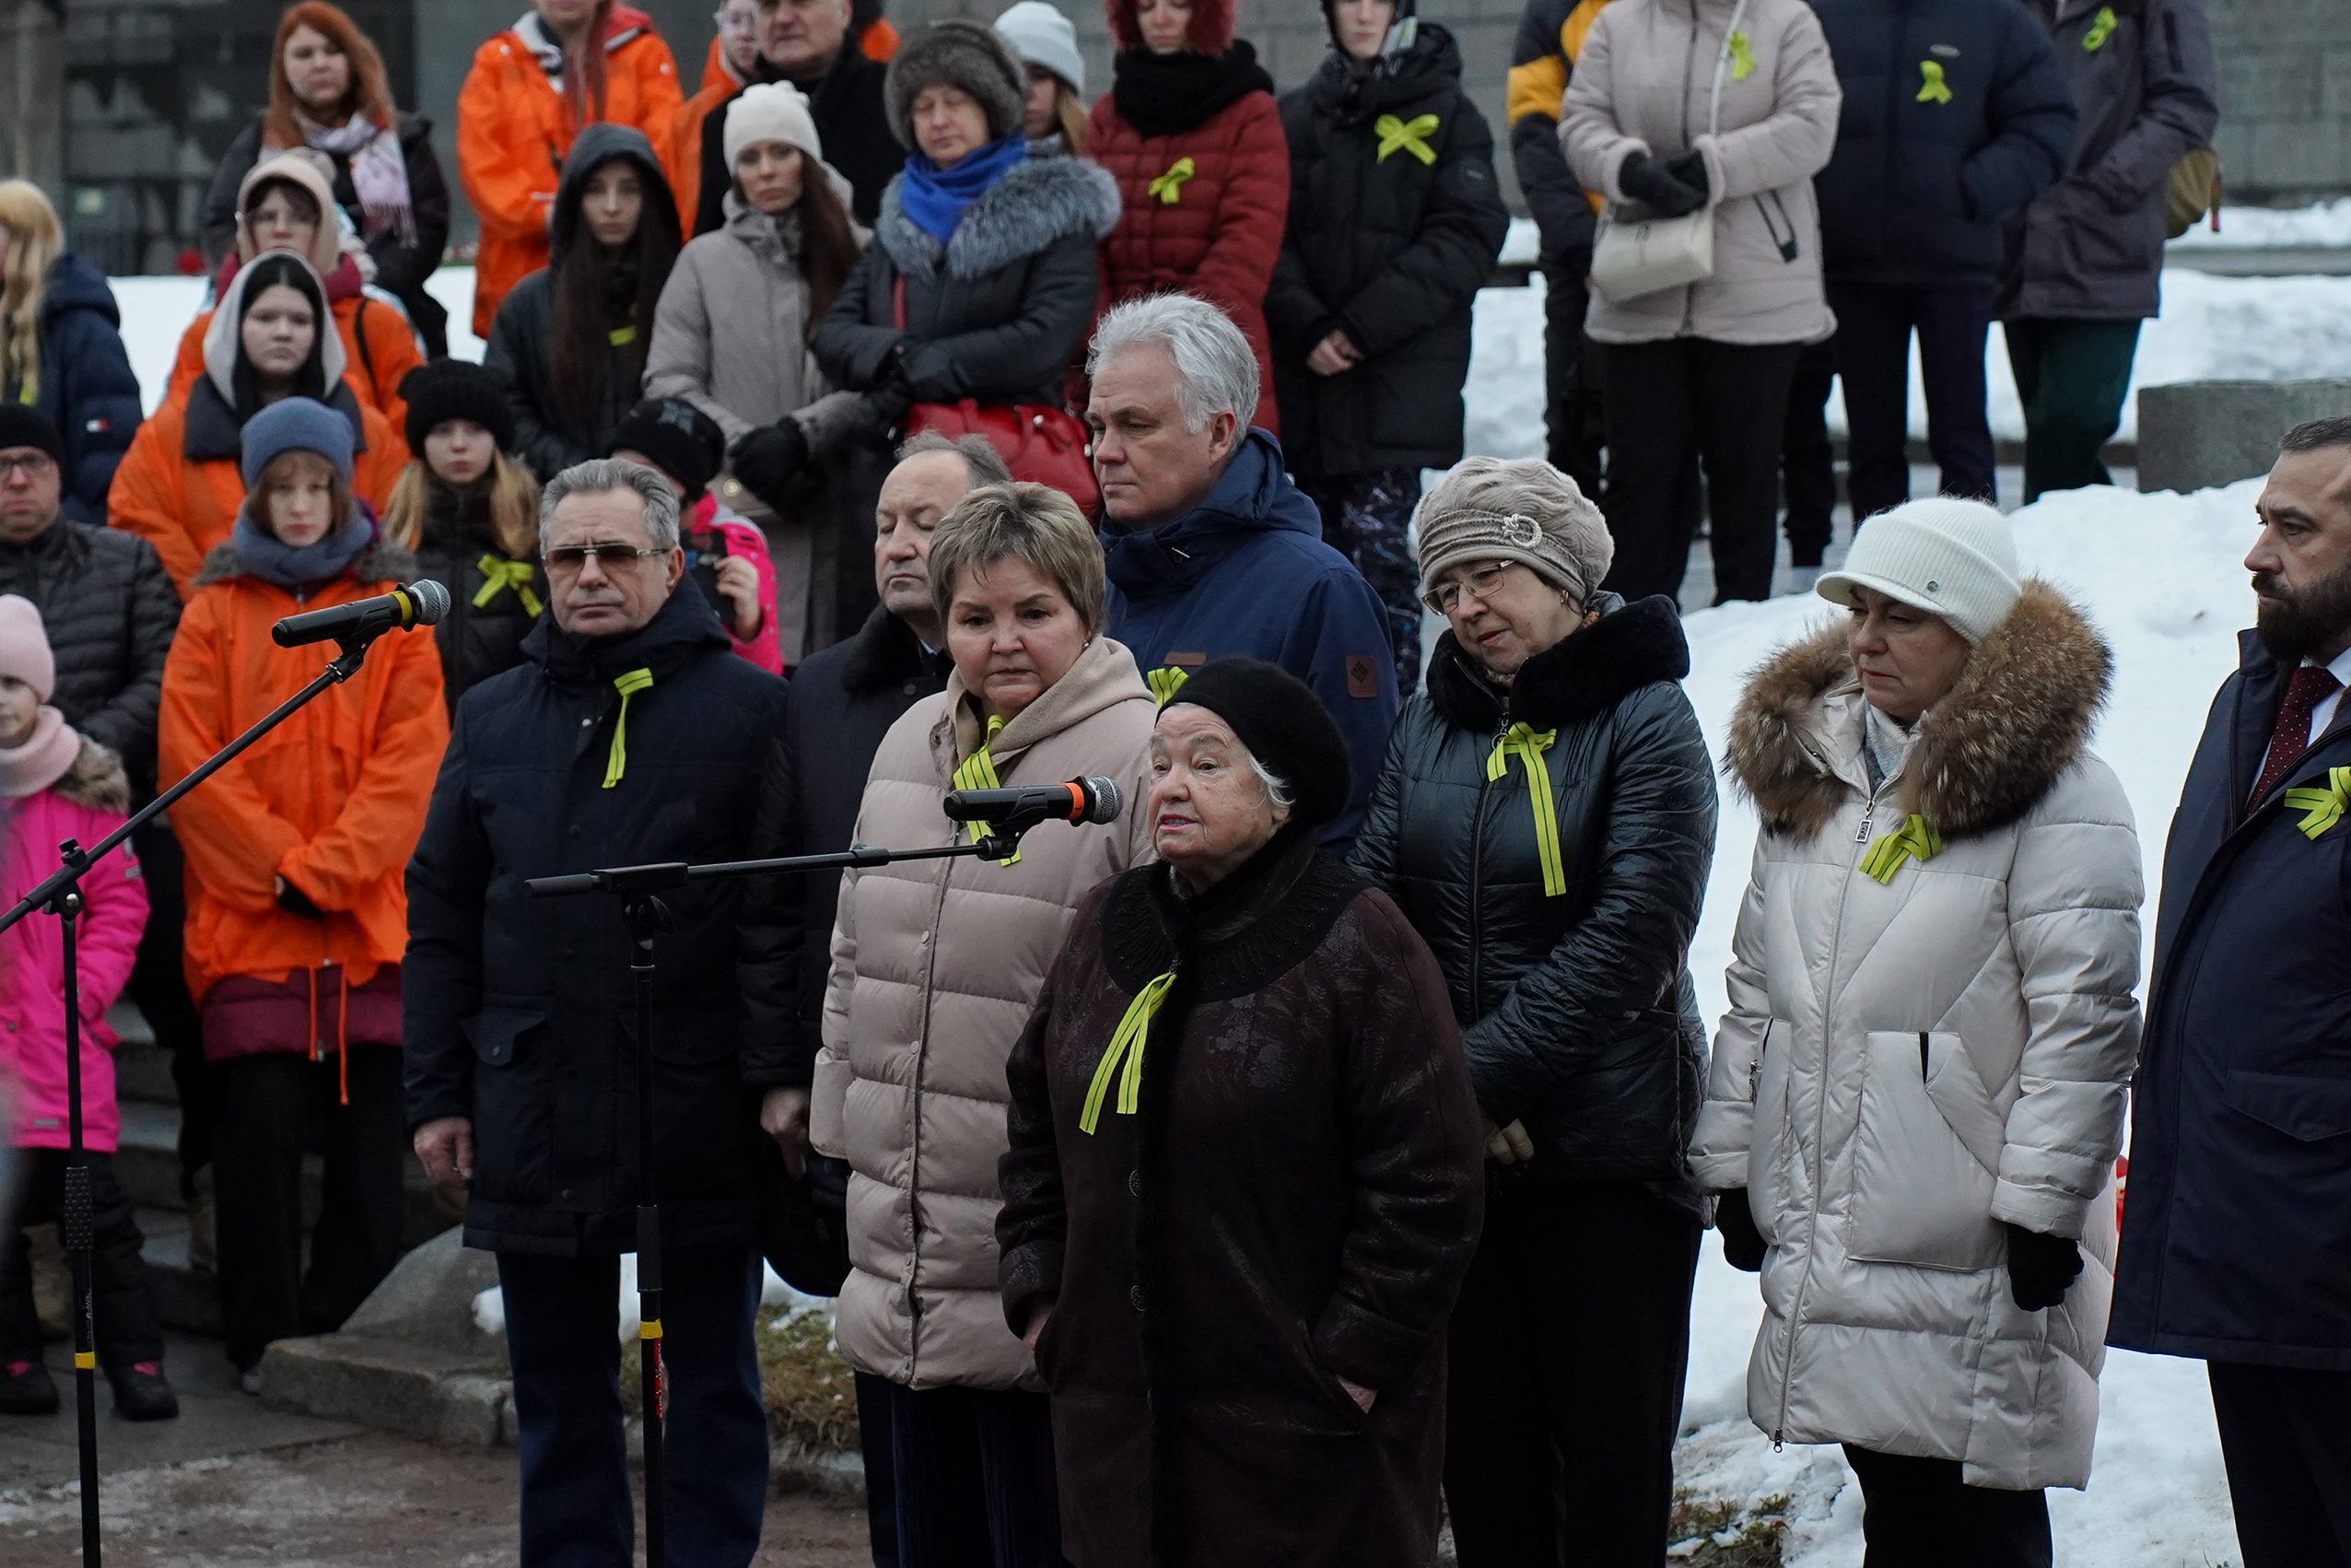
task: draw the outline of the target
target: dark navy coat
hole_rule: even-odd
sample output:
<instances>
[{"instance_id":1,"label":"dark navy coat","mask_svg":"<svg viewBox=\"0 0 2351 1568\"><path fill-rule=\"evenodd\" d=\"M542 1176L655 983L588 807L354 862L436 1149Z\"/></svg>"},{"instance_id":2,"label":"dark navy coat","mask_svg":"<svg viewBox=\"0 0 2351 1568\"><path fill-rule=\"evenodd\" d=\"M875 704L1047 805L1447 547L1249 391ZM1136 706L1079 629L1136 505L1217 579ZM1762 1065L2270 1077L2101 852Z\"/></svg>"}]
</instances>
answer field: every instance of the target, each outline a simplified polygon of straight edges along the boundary
<instances>
[{"instance_id":1,"label":"dark navy coat","mask_svg":"<svg viewBox=\"0 0 2351 1568\"><path fill-rule=\"evenodd\" d=\"M58 255L47 275L39 318L39 380L32 404L58 427L64 444L62 511L76 521L96 524L107 522L106 500L113 474L143 420L142 394L121 336L119 310L106 278L94 264L75 253ZM0 395L18 399L21 387L0 388Z\"/></svg>"},{"instance_id":2,"label":"dark navy coat","mask_svg":"<svg viewBox=\"0 0 2351 1568\"><path fill-rule=\"evenodd\" d=\"M2351 1372L2351 817L2310 838L2284 795L2351 764L2351 707L2253 810L2246 807L2285 687L2285 673L2246 632L2242 667L2221 687L2190 771L2167 848L2144 1049L2134 1093L2131 1162L2109 1341L2120 1347L2212 1360Z\"/></svg>"},{"instance_id":3,"label":"dark navy coat","mask_svg":"<svg viewBox=\"0 0 2351 1568\"><path fill-rule=\"evenodd\" d=\"M1249 430L1224 473L1198 508L1153 530L1106 533L1108 633L1128 648L1145 674L1169 667L1191 670L1218 658L1242 655L1276 662L1316 690L1347 740L1352 773L1351 804L1325 831L1325 842L1342 851L1351 841L1379 768L1398 704L1393 650L1382 603L1353 565L1322 540L1321 515L1288 478L1280 444L1263 430Z\"/></svg>"},{"instance_id":4,"label":"dark navy coat","mask_svg":"<svg viewBox=\"0 0 2351 1568\"><path fill-rule=\"evenodd\" d=\"M450 1115L472 1117L476 1160L464 1223L469 1246L562 1256L632 1249L637 1115L631 949L613 896L529 897L524 879L616 866L764 856L752 824L784 704L785 684L736 655L704 595L678 591L641 631L610 639L576 639L545 616L523 644L528 662L474 685L462 698L421 839L406 873L411 942L402 969L410 1124ZM786 1030L776 1010L785 984L776 931L746 915L745 882L718 880L662 894L675 925L656 945L653 1139L665 1245L752 1241L757 1089L775 1082ZM603 786L621 704L614 678L641 665L654 680L626 704L625 771L612 789Z\"/></svg>"},{"instance_id":5,"label":"dark navy coat","mask_svg":"<svg viewBox=\"0 0 2351 1568\"><path fill-rule=\"evenodd\" d=\"M1814 0L1843 93L1835 152L1815 181L1821 219L1825 276L1858 282L1918 283L1951 278L1993 282L2003 256L1999 218L2030 202L2062 174L2075 135L2076 114L2070 89L2047 32L2018 0Z\"/></svg>"}]
</instances>

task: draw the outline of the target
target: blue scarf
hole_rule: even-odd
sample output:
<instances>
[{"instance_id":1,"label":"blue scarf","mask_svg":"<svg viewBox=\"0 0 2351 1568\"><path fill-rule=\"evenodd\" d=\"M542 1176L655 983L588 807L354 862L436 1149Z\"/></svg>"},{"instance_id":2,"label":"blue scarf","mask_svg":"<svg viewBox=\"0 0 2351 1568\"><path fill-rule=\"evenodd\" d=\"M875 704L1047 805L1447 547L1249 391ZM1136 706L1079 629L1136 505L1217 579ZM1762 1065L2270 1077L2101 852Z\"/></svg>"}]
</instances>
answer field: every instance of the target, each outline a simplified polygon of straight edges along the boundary
<instances>
[{"instance_id":1,"label":"blue scarf","mask_svg":"<svg viewBox=\"0 0 2351 1568\"><path fill-rule=\"evenodd\" d=\"M374 521L364 506L355 504L343 525L313 544L297 549L287 546L255 521L249 507L240 509L229 540L238 556L240 573L299 593L345 573L376 541L378 531Z\"/></svg>"},{"instance_id":2,"label":"blue scarf","mask_svg":"<svg viewBox=\"0 0 2351 1568\"><path fill-rule=\"evenodd\" d=\"M949 241L966 208L1027 157L1028 142L1018 133L975 151L943 170L919 151L908 154L899 189L899 205L907 217L943 245Z\"/></svg>"}]
</instances>

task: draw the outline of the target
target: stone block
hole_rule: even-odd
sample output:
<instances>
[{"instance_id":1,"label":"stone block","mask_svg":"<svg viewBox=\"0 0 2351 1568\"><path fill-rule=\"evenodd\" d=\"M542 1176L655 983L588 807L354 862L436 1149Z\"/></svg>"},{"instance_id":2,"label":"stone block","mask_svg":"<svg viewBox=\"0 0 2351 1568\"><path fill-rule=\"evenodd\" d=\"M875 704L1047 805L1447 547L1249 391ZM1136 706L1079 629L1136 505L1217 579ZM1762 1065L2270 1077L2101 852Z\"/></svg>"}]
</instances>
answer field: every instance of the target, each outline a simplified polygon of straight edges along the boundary
<instances>
[{"instance_id":1,"label":"stone block","mask_svg":"<svg viewBox=\"0 0 2351 1568\"><path fill-rule=\"evenodd\" d=\"M407 1341L447 1351L495 1356L495 1345L474 1327L471 1309L474 1297L497 1282L496 1260L491 1254L463 1247L461 1229L450 1229L408 1253L345 1324L345 1332Z\"/></svg>"},{"instance_id":2,"label":"stone block","mask_svg":"<svg viewBox=\"0 0 2351 1568\"><path fill-rule=\"evenodd\" d=\"M2145 387L2138 393L2137 484L2140 491L2189 491L2226 485L2266 474L2275 459L2278 439L2294 425L2309 419L2351 414L2351 380L2286 381L2204 381Z\"/></svg>"},{"instance_id":3,"label":"stone block","mask_svg":"<svg viewBox=\"0 0 2351 1568\"><path fill-rule=\"evenodd\" d=\"M348 1331L278 1341L268 1348L260 1368L263 1401L271 1406L445 1445L489 1447L507 1440L509 1386L494 1359Z\"/></svg>"}]
</instances>

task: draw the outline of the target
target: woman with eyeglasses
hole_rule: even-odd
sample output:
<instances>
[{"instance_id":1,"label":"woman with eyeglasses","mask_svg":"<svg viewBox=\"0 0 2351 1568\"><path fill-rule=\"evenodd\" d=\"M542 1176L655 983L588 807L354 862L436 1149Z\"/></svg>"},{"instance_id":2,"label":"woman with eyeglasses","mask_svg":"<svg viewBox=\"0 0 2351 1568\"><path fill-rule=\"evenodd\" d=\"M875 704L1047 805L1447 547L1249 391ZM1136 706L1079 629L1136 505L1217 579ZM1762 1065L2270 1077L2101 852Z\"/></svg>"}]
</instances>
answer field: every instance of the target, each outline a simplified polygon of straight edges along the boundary
<instances>
[{"instance_id":1,"label":"woman with eyeglasses","mask_svg":"<svg viewBox=\"0 0 2351 1568\"><path fill-rule=\"evenodd\" d=\"M1676 609L1662 596L1631 603L1599 589L1615 550L1598 510L1566 476L1540 461L1471 457L1445 475L1418 509L1419 566L1428 605L1446 618L1421 693L1401 712L1352 857L1356 871L1394 898L1440 961L1490 1138L1486 1227L1452 1319L1445 1483L1462 1568L1557 1566L1561 1539L1577 1541L1574 1562L1656 1563L1665 1553L1702 1205L1685 1160L1701 1097L1704 1036L1686 962L1713 857L1717 811L1712 765L1696 715L1678 684L1690 667Z\"/></svg>"}]
</instances>

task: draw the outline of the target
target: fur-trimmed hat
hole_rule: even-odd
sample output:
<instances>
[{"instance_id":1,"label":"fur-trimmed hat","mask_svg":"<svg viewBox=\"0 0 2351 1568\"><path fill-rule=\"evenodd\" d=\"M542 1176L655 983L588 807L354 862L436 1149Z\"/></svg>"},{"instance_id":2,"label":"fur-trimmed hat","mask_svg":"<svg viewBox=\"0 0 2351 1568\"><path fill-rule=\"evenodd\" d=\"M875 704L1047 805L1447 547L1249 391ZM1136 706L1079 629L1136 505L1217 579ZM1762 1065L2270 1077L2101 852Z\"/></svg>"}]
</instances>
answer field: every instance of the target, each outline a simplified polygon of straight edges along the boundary
<instances>
[{"instance_id":1,"label":"fur-trimmed hat","mask_svg":"<svg viewBox=\"0 0 2351 1568\"><path fill-rule=\"evenodd\" d=\"M884 83L885 106L891 130L909 151L918 147L911 122L912 103L926 87L945 82L960 88L978 101L986 116L991 142L1020 133L1024 123L1026 76L1024 66L1000 36L985 23L950 18L914 28L906 34L889 65Z\"/></svg>"}]
</instances>

